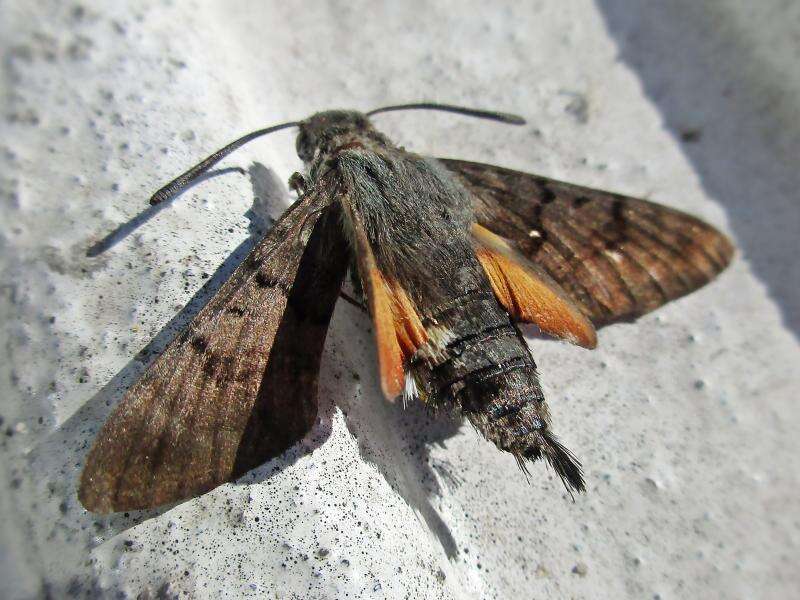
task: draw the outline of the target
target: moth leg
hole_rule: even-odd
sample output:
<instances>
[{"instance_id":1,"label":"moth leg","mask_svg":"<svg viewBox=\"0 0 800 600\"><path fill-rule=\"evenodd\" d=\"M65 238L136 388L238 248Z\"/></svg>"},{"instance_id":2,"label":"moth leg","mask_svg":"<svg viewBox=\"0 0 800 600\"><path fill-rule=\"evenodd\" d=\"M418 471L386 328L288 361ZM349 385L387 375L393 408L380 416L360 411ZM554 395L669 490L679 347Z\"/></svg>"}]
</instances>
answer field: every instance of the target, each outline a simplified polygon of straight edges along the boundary
<instances>
[{"instance_id":1,"label":"moth leg","mask_svg":"<svg viewBox=\"0 0 800 600\"><path fill-rule=\"evenodd\" d=\"M351 263L349 269L349 278L355 296L363 302L364 300L364 293L361 280L359 274L354 255L351 259Z\"/></svg>"},{"instance_id":2,"label":"moth leg","mask_svg":"<svg viewBox=\"0 0 800 600\"><path fill-rule=\"evenodd\" d=\"M352 305L356 307L362 311L366 314L368 314L368 310L365 304L361 301L360 301L343 291L340 291L340 297Z\"/></svg>"},{"instance_id":3,"label":"moth leg","mask_svg":"<svg viewBox=\"0 0 800 600\"><path fill-rule=\"evenodd\" d=\"M351 257L349 274L349 278L352 289L353 296L343 291L340 291L340 297L352 305L358 308L368 314L369 312L366 303L361 283L356 266L354 257Z\"/></svg>"},{"instance_id":4,"label":"moth leg","mask_svg":"<svg viewBox=\"0 0 800 600\"><path fill-rule=\"evenodd\" d=\"M307 188L307 184L304 176L298 172L294 172L290 177L288 183L289 188L293 191L300 195L304 194Z\"/></svg>"}]
</instances>

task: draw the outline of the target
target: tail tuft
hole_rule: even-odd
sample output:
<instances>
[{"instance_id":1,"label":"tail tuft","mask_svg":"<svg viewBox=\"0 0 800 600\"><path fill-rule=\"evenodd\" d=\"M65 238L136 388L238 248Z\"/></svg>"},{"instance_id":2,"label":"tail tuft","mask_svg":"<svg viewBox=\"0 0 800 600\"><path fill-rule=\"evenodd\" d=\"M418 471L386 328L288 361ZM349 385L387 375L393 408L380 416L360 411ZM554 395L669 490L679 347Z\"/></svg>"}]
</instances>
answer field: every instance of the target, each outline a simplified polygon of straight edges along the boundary
<instances>
[{"instance_id":1,"label":"tail tuft","mask_svg":"<svg viewBox=\"0 0 800 600\"><path fill-rule=\"evenodd\" d=\"M551 466L558 474L568 491L585 492L585 485L580 462L577 459L566 447L562 445L554 435L546 429L541 433L546 443L536 450L538 455L543 454Z\"/></svg>"}]
</instances>

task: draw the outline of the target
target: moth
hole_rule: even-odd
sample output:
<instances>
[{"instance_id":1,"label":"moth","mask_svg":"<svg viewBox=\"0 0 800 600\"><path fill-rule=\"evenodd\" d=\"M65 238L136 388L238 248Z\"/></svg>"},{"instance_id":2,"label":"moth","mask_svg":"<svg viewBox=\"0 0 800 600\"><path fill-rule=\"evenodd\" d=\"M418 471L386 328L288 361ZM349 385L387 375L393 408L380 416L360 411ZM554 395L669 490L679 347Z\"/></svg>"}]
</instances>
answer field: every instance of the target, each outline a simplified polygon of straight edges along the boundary
<instances>
[{"instance_id":1,"label":"moth","mask_svg":"<svg viewBox=\"0 0 800 600\"><path fill-rule=\"evenodd\" d=\"M729 264L735 248L723 234L695 217L654 203L485 164L428 157L405 151L373 127L371 116L405 108L443 110L513 124L524 124L523 118L502 113L427 103L384 107L367 113L337 109L253 132L219 150L154 194L152 204L170 197L245 142L283 128L298 127L296 147L307 171L291 176L290 186L299 196L206 305L125 394L97 436L80 478L79 497L85 508L100 513L153 507L202 494L274 457L304 436L316 419L318 370L328 325L348 269L356 273L372 318L381 387L386 397L423 402L434 411L460 411L485 438L513 456L524 470L529 462L544 458L571 491L585 489L580 463L555 436L533 357L516 324L532 323L545 333L587 348L596 347L598 326L634 319L709 282Z\"/></svg>"}]
</instances>

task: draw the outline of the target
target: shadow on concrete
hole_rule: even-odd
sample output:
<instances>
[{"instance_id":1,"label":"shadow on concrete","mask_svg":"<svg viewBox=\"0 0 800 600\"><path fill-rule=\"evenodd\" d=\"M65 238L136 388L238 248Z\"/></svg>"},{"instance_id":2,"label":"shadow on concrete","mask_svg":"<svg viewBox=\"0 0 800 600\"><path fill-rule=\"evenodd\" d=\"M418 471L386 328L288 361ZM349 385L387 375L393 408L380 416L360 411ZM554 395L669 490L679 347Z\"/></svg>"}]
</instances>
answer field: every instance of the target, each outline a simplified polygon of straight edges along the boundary
<instances>
[{"instance_id":1,"label":"shadow on concrete","mask_svg":"<svg viewBox=\"0 0 800 600\"><path fill-rule=\"evenodd\" d=\"M149 206L133 218L119 226L87 249L86 257L95 257L105 252L128 236L163 210L169 207L176 200L186 192L200 183L209 179L235 172L244 175L244 170L237 167L232 167L208 172L197 178L175 195L157 204Z\"/></svg>"},{"instance_id":2,"label":"shadow on concrete","mask_svg":"<svg viewBox=\"0 0 800 600\"><path fill-rule=\"evenodd\" d=\"M761 59L737 24L736 8L720 2L695 2L691 0L657 3L638 3L625 0L596 0L611 34L617 41L620 58L638 74L646 94L661 112L665 127L680 141L706 192L725 208L742 259L748 261L779 307L785 324L800 338L800 262L793 256L800 248L800 123L798 100L787 92L786 75Z\"/></svg>"},{"instance_id":3,"label":"shadow on concrete","mask_svg":"<svg viewBox=\"0 0 800 600\"><path fill-rule=\"evenodd\" d=\"M458 545L445 521L441 517L432 500L445 494L443 487L451 489L459 485L459 481L449 464L432 458L431 449L436 446L445 446L447 440L458 433L463 420L460 416L430 412L422 402L412 402L404 407L401 401L390 403L384 399L378 380L376 370L372 369L372 376L362 382L360 393L348 396L337 402L345 417L349 430L357 440L362 458L376 467L390 485L418 515L438 541L447 557L452 560L459 554ZM368 317L363 315L364 326L369 327Z\"/></svg>"}]
</instances>

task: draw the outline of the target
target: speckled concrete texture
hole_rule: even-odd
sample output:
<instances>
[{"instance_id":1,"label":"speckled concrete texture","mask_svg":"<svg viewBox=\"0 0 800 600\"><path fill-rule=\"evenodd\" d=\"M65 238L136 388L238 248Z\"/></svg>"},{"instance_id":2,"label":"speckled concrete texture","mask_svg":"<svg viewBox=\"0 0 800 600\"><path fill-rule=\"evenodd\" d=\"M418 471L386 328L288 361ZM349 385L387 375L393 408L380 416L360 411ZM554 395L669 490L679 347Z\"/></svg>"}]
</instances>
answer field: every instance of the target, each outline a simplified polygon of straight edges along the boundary
<instances>
[{"instance_id":1,"label":"speckled concrete texture","mask_svg":"<svg viewBox=\"0 0 800 600\"><path fill-rule=\"evenodd\" d=\"M782 0L637 3L614 0L554 2L153 2L40 2L1 3L0 278L0 596L11 599L79 597L150 598L789 598L800 589L799 453L800 215L800 83L797 3ZM603 328L596 351L530 337L559 434L584 463L589 491L572 501L549 470L538 464L528 483L514 463L461 422L429 417L422 408L388 405L380 396L368 317L345 302L337 305L322 364L319 421L302 443L239 480L193 500L155 511L96 517L76 502L76 480L92 438L112 407L150 359L212 294L253 243L292 200L284 181L300 166L289 131L248 145L220 165L229 169L197 185L161 210L147 209L151 192L197 160L245 131L335 107L362 109L426 99L523 113L530 125L518 128L437 113L393 113L374 118L379 128L413 151L492 163L648 198L694 213L730 233L740 249L733 266L711 285L632 324Z\"/></svg>"}]
</instances>

